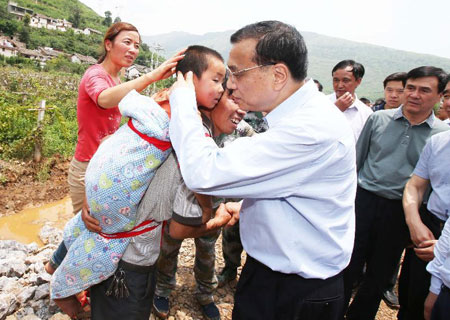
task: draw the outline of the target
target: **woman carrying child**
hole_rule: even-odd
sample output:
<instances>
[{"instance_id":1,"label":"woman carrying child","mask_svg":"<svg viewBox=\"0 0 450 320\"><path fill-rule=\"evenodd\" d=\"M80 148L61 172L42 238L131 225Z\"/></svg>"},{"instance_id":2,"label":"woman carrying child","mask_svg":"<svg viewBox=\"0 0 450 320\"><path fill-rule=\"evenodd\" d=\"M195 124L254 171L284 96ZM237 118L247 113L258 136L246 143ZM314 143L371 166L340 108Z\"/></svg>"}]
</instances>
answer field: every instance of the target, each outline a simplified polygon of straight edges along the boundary
<instances>
[{"instance_id":1,"label":"woman carrying child","mask_svg":"<svg viewBox=\"0 0 450 320\"><path fill-rule=\"evenodd\" d=\"M114 133L119 127L121 116L118 107L119 101L131 90L141 91L154 82L168 77L174 73L173 69L179 60L184 56L180 53L167 60L160 66L154 70L132 81L121 83L119 76L121 70L132 65L138 55L141 41L139 33L133 25L125 22L119 22L114 24L106 31L103 42L103 52L96 64L87 69L80 82L77 104L78 138L74 155L69 168L68 180L74 215L82 209L89 210L84 202L85 196L84 176L90 160L97 149L102 139ZM66 254L66 248L60 245L46 266L46 271L52 275Z\"/></svg>"}]
</instances>

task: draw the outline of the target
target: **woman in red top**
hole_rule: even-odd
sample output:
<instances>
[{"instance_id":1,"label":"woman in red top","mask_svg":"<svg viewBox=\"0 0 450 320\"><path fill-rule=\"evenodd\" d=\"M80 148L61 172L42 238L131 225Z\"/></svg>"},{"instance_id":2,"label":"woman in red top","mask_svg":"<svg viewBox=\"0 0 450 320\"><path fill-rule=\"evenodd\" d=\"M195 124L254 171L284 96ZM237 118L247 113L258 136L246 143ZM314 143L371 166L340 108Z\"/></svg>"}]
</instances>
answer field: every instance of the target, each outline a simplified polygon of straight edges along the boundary
<instances>
[{"instance_id":1,"label":"woman in red top","mask_svg":"<svg viewBox=\"0 0 450 320\"><path fill-rule=\"evenodd\" d=\"M74 215L82 209L85 197L84 186L84 175L89 162L103 138L115 132L119 127L121 115L117 106L120 100L129 92L134 89L139 92L154 82L168 77L173 74L173 70L179 60L183 58L183 54L179 53L166 61L158 68L132 81L120 83L119 74L122 69L131 66L138 55L141 42L140 36L137 30L133 25L123 22L119 22L112 25L105 34L103 42L104 51L97 64L90 67L85 73L80 83L77 105L78 138L74 156L70 165L68 178Z\"/></svg>"},{"instance_id":2,"label":"woman in red top","mask_svg":"<svg viewBox=\"0 0 450 320\"><path fill-rule=\"evenodd\" d=\"M132 81L120 83L119 74L122 68L131 66L138 56L141 40L137 29L129 23L120 22L112 25L107 31L104 37L103 44L104 51L96 64L87 69L80 82L77 106L78 138L74 156L70 165L68 179L74 214L82 210L88 211L88 207L85 201L85 192L84 179L86 170L90 160L97 149L102 139L118 130L121 118L118 106L120 100L133 89L139 92L154 82L168 77L173 74L178 61L184 57L181 52L166 61L154 70ZM46 271L52 275L62 261L67 251L62 242L45 267Z\"/></svg>"}]
</instances>

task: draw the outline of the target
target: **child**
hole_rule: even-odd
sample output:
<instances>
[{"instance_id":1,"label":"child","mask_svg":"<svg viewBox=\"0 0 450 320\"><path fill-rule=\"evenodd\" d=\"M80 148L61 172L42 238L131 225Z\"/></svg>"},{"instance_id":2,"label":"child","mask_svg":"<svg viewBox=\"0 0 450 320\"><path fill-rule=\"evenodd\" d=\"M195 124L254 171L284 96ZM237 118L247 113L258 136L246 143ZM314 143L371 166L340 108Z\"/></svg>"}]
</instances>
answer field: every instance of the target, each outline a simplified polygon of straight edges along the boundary
<instances>
[{"instance_id":1,"label":"child","mask_svg":"<svg viewBox=\"0 0 450 320\"><path fill-rule=\"evenodd\" d=\"M104 141L92 159L86 174L86 193L92 216L99 220L102 231L98 235L87 230L79 214L69 221L64 230L64 242L69 251L63 262L52 277L51 296L62 309L70 315L76 315L77 302L73 295L108 278L114 273L131 237L160 227L161 221L153 219L148 220L138 226L134 225L137 206L158 167L170 153L170 143L168 137L168 128L170 111L167 107L163 109L152 99L140 95L133 90L120 102L119 107L123 115L131 117L130 121L109 138ZM211 109L219 100L223 92L222 83L225 77L225 68L222 58L207 52L215 58L201 59L195 56L204 51L216 52L206 48L197 46L188 48L184 62L192 64L191 70L197 70L197 101L199 106ZM208 204L208 199L199 202ZM202 209L207 212L207 204ZM168 106L167 102L162 106Z\"/></svg>"}]
</instances>

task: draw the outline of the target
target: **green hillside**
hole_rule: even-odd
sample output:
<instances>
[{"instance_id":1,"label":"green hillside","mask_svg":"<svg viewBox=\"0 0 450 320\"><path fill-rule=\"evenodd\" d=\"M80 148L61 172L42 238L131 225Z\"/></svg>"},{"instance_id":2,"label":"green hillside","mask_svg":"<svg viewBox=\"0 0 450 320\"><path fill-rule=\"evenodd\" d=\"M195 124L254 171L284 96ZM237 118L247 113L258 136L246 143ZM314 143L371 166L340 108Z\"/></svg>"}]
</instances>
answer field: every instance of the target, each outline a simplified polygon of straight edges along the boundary
<instances>
[{"instance_id":1,"label":"green hillside","mask_svg":"<svg viewBox=\"0 0 450 320\"><path fill-rule=\"evenodd\" d=\"M310 32L302 32L309 51L309 64L308 75L319 80L324 86L324 93L332 93L331 71L334 65L338 62L345 59L353 59L363 64L366 70L366 74L357 92L359 98L364 96L373 100L383 96L383 89L382 82L386 76L394 72L411 70L412 68L424 65L434 65L450 72L450 59L429 55L397 50L385 47L330 37ZM173 54L178 50L191 44L200 44L214 48L227 58L231 46L229 42L230 35L235 31L208 33L201 35L194 35L182 32L176 32L153 36L144 36L143 41L147 43L158 43L164 47L166 56Z\"/></svg>"},{"instance_id":2,"label":"green hillside","mask_svg":"<svg viewBox=\"0 0 450 320\"><path fill-rule=\"evenodd\" d=\"M64 52L69 54L76 53L97 58L102 50L101 45L103 36L92 33L89 35L81 34L77 34L71 29L65 32L54 30L50 30L43 28L33 28L23 21L16 20L15 17L7 12L7 6L8 0L0 0L0 34L4 34L10 36L15 36L21 41L25 43L27 49L35 49L39 47L50 47ZM88 27L104 33L109 25L112 23L112 16L106 26L103 24L107 19L98 15L91 9L77 0L16 0L16 3L20 6L31 9L36 13L59 19L65 19L72 22L77 21L73 26L82 29ZM142 45L138 58L135 63L150 67L153 60L155 65L165 60L156 53L152 53L148 46ZM80 70L81 73L85 70Z\"/></svg>"},{"instance_id":3,"label":"green hillside","mask_svg":"<svg viewBox=\"0 0 450 320\"><path fill-rule=\"evenodd\" d=\"M12 0L20 6L32 9L34 12L54 18L65 19L72 22L74 13L79 10L81 18L81 22L79 28L89 27L98 30L102 32L106 31L106 27L102 25L103 17L101 17L91 9L77 0ZM8 0L0 0L0 5L5 8L7 7Z\"/></svg>"}]
</instances>

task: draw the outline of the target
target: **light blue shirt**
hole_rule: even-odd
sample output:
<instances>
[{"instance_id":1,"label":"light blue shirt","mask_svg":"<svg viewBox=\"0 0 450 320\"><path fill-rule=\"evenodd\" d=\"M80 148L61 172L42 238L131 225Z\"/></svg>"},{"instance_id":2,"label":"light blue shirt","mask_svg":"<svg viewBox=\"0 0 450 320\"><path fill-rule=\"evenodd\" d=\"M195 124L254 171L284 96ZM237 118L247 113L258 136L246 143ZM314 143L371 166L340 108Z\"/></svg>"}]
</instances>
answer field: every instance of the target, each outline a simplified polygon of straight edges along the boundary
<instances>
[{"instance_id":1,"label":"light blue shirt","mask_svg":"<svg viewBox=\"0 0 450 320\"><path fill-rule=\"evenodd\" d=\"M441 290L441 286L443 283L446 287L450 288L450 218L446 223L444 227L441 235L438 241L435 246L434 251L434 258L427 266L427 271L432 274L431 280L430 291L435 294L439 294Z\"/></svg>"},{"instance_id":2,"label":"light blue shirt","mask_svg":"<svg viewBox=\"0 0 450 320\"><path fill-rule=\"evenodd\" d=\"M450 214L450 170L448 165L450 161L450 131L447 131L433 135L425 146L421 154L418 162L414 171L414 174L424 179L430 180L432 191L427 206L428 210L441 220L446 221Z\"/></svg>"},{"instance_id":3,"label":"light blue shirt","mask_svg":"<svg viewBox=\"0 0 450 320\"><path fill-rule=\"evenodd\" d=\"M188 187L196 192L225 197L244 198L240 216L240 232L244 248L249 255L276 271L291 274L297 274L305 278L315 278L326 279L339 273L348 265L353 246L355 228L354 215L354 202L356 190L356 162L353 132L341 112L317 88L313 81L309 81L266 116L270 129L256 136L240 138L220 149L216 145L212 139L205 138L197 111L194 91L186 88L179 88L173 91L170 97L172 116L170 126L171 141L178 157L182 174Z\"/></svg>"}]
</instances>

